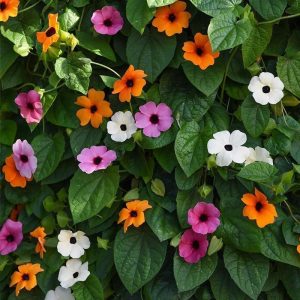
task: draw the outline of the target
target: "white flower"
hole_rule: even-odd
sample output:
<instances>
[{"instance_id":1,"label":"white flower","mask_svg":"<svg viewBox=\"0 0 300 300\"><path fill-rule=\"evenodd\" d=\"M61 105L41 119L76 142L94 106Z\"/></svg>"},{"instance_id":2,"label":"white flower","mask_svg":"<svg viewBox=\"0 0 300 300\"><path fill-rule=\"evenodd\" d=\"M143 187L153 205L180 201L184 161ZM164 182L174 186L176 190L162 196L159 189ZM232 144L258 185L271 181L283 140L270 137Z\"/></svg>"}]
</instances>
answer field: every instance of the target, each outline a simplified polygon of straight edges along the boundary
<instances>
[{"instance_id":1,"label":"white flower","mask_svg":"<svg viewBox=\"0 0 300 300\"><path fill-rule=\"evenodd\" d=\"M263 72L258 76L253 76L248 86L249 91L253 92L253 97L256 102L262 105L271 104L275 104L279 102L284 96L283 92L284 86L283 82L281 81L279 77L275 77L272 73L267 72Z\"/></svg>"},{"instance_id":2,"label":"white flower","mask_svg":"<svg viewBox=\"0 0 300 300\"><path fill-rule=\"evenodd\" d=\"M73 286L76 282L81 281L85 281L90 274L88 270L88 262L82 263L80 259L71 259L66 262L66 266L62 266L59 271L58 280L63 288L68 288Z\"/></svg>"},{"instance_id":3,"label":"white flower","mask_svg":"<svg viewBox=\"0 0 300 300\"><path fill-rule=\"evenodd\" d=\"M111 139L114 141L119 142L123 142L131 137L137 130L134 119L131 112L129 111L124 112L118 111L120 112L116 112L111 118L111 122L110 120L107 124L107 130L110 135L111 133Z\"/></svg>"},{"instance_id":4,"label":"white flower","mask_svg":"<svg viewBox=\"0 0 300 300\"><path fill-rule=\"evenodd\" d=\"M243 163L249 155L249 151L247 147L241 146L246 142L247 138L246 134L238 130L233 131L230 135L230 131L224 130L226 131L221 131L214 134L213 135L214 138L209 140L207 146L209 154L217 154L216 160L216 164L221 167L230 165L232 161L238 163Z\"/></svg>"},{"instance_id":5,"label":"white flower","mask_svg":"<svg viewBox=\"0 0 300 300\"><path fill-rule=\"evenodd\" d=\"M81 257L84 253L84 249L88 249L90 247L90 243L89 239L85 234L84 232L80 231L78 231L74 233L72 231L68 230L61 230L58 236L59 241L57 245L57 249L59 253L63 256L69 256L73 258L77 258Z\"/></svg>"},{"instance_id":6,"label":"white flower","mask_svg":"<svg viewBox=\"0 0 300 300\"><path fill-rule=\"evenodd\" d=\"M264 148L258 146L254 149L252 148L248 148L250 152L248 157L246 158L245 165L247 165L256 161L261 162L265 162L271 164L269 165L273 165L273 160L270 155L269 151Z\"/></svg>"},{"instance_id":7,"label":"white flower","mask_svg":"<svg viewBox=\"0 0 300 300\"><path fill-rule=\"evenodd\" d=\"M61 286L57 286L55 290L50 290L48 291L44 300L75 300L75 297L71 294L71 290L69 288L67 289L61 287Z\"/></svg>"}]
</instances>

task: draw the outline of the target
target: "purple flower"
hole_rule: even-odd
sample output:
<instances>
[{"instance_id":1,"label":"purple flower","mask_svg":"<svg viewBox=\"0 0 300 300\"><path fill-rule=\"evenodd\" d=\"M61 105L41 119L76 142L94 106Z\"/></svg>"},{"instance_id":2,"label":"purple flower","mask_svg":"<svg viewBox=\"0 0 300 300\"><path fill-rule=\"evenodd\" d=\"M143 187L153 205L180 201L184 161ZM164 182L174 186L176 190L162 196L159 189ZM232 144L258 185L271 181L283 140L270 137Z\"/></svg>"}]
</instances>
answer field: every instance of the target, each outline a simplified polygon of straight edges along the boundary
<instances>
[{"instance_id":1,"label":"purple flower","mask_svg":"<svg viewBox=\"0 0 300 300\"><path fill-rule=\"evenodd\" d=\"M94 25L94 27L95 31L101 34L108 35L114 35L119 31L122 29L124 22L118 10L112 6L104 6L101 10L97 10L94 12L92 16L91 21Z\"/></svg>"},{"instance_id":2,"label":"purple flower","mask_svg":"<svg viewBox=\"0 0 300 300\"><path fill-rule=\"evenodd\" d=\"M15 102L18 106L19 107L21 116L27 120L25 121L29 124L34 123L39 123L42 118L43 114L43 109L41 101L40 96L35 90L31 90L27 93L21 93L16 97Z\"/></svg>"},{"instance_id":3,"label":"purple flower","mask_svg":"<svg viewBox=\"0 0 300 300\"><path fill-rule=\"evenodd\" d=\"M179 244L179 254L186 262L191 263L197 263L201 258L205 256L207 251L208 245L209 244L206 235L198 234L200 233L196 233L191 229L189 229L185 231L181 237Z\"/></svg>"},{"instance_id":4,"label":"purple flower","mask_svg":"<svg viewBox=\"0 0 300 300\"><path fill-rule=\"evenodd\" d=\"M220 212L213 204L204 202L198 202L194 208L189 209L188 214L188 223L191 225L194 232L203 234L212 233L216 230L220 223L219 216L220 218Z\"/></svg>"},{"instance_id":5,"label":"purple flower","mask_svg":"<svg viewBox=\"0 0 300 300\"><path fill-rule=\"evenodd\" d=\"M172 125L173 121L172 112L170 108L165 104L161 103L157 105L151 101L139 107L140 112L137 112L135 115L136 126L143 129L143 134L149 137L156 137L160 136L161 132L167 131Z\"/></svg>"},{"instance_id":6,"label":"purple flower","mask_svg":"<svg viewBox=\"0 0 300 300\"><path fill-rule=\"evenodd\" d=\"M7 219L3 225L0 231L0 254L2 255L6 255L10 253L15 251L20 244L23 238L22 227L22 223L18 221L14 221L9 219Z\"/></svg>"},{"instance_id":7,"label":"purple flower","mask_svg":"<svg viewBox=\"0 0 300 300\"><path fill-rule=\"evenodd\" d=\"M77 160L80 162L79 167L82 171L88 174L90 174L96 171L100 170L105 169L117 158L116 153L115 151L111 150L107 150L107 147L103 146L93 146L89 148L84 148L81 152L77 157Z\"/></svg>"},{"instance_id":8,"label":"purple flower","mask_svg":"<svg viewBox=\"0 0 300 300\"><path fill-rule=\"evenodd\" d=\"M37 159L35 156L33 149L30 144L26 140L22 141L19 139L12 145L13 151L13 157L16 167L20 174L20 175L29 179L31 178L35 171L37 167Z\"/></svg>"}]
</instances>

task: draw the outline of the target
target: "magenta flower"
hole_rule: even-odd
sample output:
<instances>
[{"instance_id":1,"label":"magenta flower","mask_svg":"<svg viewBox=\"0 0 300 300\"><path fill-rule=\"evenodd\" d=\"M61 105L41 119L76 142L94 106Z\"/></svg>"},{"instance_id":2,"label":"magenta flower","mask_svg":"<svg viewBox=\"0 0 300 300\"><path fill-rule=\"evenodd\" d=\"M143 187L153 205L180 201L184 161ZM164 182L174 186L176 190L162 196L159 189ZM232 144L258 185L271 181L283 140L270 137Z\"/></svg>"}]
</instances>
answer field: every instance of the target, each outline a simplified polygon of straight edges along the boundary
<instances>
[{"instance_id":1,"label":"magenta flower","mask_svg":"<svg viewBox=\"0 0 300 300\"><path fill-rule=\"evenodd\" d=\"M205 256L207 251L208 245L209 244L206 235L198 234L200 233L196 233L191 229L189 229L185 231L181 237L179 244L179 254L186 262L191 263L197 263L201 258Z\"/></svg>"},{"instance_id":2,"label":"magenta flower","mask_svg":"<svg viewBox=\"0 0 300 300\"><path fill-rule=\"evenodd\" d=\"M204 202L198 202L194 208L189 209L188 214L188 222L192 227L193 231L197 233L204 234L213 233L217 228L220 224L220 212L213 204Z\"/></svg>"},{"instance_id":3,"label":"magenta flower","mask_svg":"<svg viewBox=\"0 0 300 300\"><path fill-rule=\"evenodd\" d=\"M135 115L136 126L143 129L144 136L152 137L156 137L160 136L161 132L167 131L171 127L173 122L172 111L166 104L162 103L157 105L151 101L139 107L140 112L137 112Z\"/></svg>"},{"instance_id":4,"label":"magenta flower","mask_svg":"<svg viewBox=\"0 0 300 300\"><path fill-rule=\"evenodd\" d=\"M107 147L103 146L93 146L89 148L84 148L81 152L77 157L77 160L80 162L79 167L82 171L88 174L90 174L96 171L100 170L105 169L117 158L116 153L115 151L111 150L107 150Z\"/></svg>"},{"instance_id":5,"label":"magenta flower","mask_svg":"<svg viewBox=\"0 0 300 300\"><path fill-rule=\"evenodd\" d=\"M34 151L30 144L26 140L22 141L19 139L12 145L13 151L13 157L16 167L20 174L20 175L29 179L31 178L35 171L37 167L37 159L35 156Z\"/></svg>"},{"instance_id":6,"label":"magenta flower","mask_svg":"<svg viewBox=\"0 0 300 300\"><path fill-rule=\"evenodd\" d=\"M0 254L2 255L6 255L10 253L15 251L20 244L23 238L22 227L22 223L18 221L14 221L9 219L7 219L3 225L0 231Z\"/></svg>"},{"instance_id":7,"label":"magenta flower","mask_svg":"<svg viewBox=\"0 0 300 300\"><path fill-rule=\"evenodd\" d=\"M18 106L19 107L21 116L27 120L25 121L29 124L34 123L39 123L42 118L43 114L43 109L41 101L40 96L35 90L31 90L27 93L21 93L16 97L15 102Z\"/></svg>"},{"instance_id":8,"label":"magenta flower","mask_svg":"<svg viewBox=\"0 0 300 300\"><path fill-rule=\"evenodd\" d=\"M105 6L100 10L96 10L93 14L91 20L91 21L94 25L94 27L95 31L101 34L108 35L114 35L119 31L122 29L124 22L122 17L117 9L112 6Z\"/></svg>"}]
</instances>

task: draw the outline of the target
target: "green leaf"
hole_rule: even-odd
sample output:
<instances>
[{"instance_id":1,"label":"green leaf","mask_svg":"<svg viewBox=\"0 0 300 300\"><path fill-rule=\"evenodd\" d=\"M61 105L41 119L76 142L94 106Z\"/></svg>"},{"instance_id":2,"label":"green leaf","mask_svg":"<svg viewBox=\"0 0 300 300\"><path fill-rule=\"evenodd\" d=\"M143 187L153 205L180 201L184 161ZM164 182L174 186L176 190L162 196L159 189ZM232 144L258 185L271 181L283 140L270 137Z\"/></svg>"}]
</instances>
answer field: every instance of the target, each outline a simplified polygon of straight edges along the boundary
<instances>
[{"instance_id":1,"label":"green leaf","mask_svg":"<svg viewBox=\"0 0 300 300\"><path fill-rule=\"evenodd\" d=\"M147 0L147 3L149 7L159 7L168 5L173 3L177 0Z\"/></svg>"},{"instance_id":2,"label":"green leaf","mask_svg":"<svg viewBox=\"0 0 300 300\"><path fill-rule=\"evenodd\" d=\"M104 300L103 289L101 284L99 280L95 275L91 274L89 276L85 282L78 282L72 287L73 295L75 296L76 300Z\"/></svg>"},{"instance_id":3,"label":"green leaf","mask_svg":"<svg viewBox=\"0 0 300 300\"><path fill-rule=\"evenodd\" d=\"M0 144L10 146L14 143L17 130L17 125L15 121L9 120L1 120L0 125Z\"/></svg>"},{"instance_id":4,"label":"green leaf","mask_svg":"<svg viewBox=\"0 0 300 300\"><path fill-rule=\"evenodd\" d=\"M268 105L261 105L255 102L253 98L249 95L244 101L241 106L241 117L244 125L247 131L254 137L258 137L264 131L268 124L270 117L270 111Z\"/></svg>"},{"instance_id":5,"label":"green leaf","mask_svg":"<svg viewBox=\"0 0 300 300\"><path fill-rule=\"evenodd\" d=\"M91 174L84 173L79 170L77 171L71 180L69 190L69 201L71 212L73 217L74 223L78 223L88 219L93 216L97 215L103 208L114 200L119 183L118 167L109 167L109 169L97 171Z\"/></svg>"},{"instance_id":6,"label":"green leaf","mask_svg":"<svg viewBox=\"0 0 300 300\"><path fill-rule=\"evenodd\" d=\"M278 75L283 82L286 89L288 90L295 95L295 96L300 97L300 52L298 52L293 58L281 57L278 58L277 67L277 71Z\"/></svg>"},{"instance_id":7,"label":"green leaf","mask_svg":"<svg viewBox=\"0 0 300 300\"><path fill-rule=\"evenodd\" d=\"M104 75L100 75L101 79L106 87L113 88L115 81L119 79L118 78Z\"/></svg>"},{"instance_id":8,"label":"green leaf","mask_svg":"<svg viewBox=\"0 0 300 300\"><path fill-rule=\"evenodd\" d=\"M287 0L263 0L265 1L257 0L249 0L250 4L264 19L271 20L276 18L281 17L287 5Z\"/></svg>"},{"instance_id":9,"label":"green leaf","mask_svg":"<svg viewBox=\"0 0 300 300\"><path fill-rule=\"evenodd\" d=\"M144 31L145 27L148 23L153 17L155 13L155 9L153 8L149 8L149 7L146 0L128 0L127 4L126 5L126 15L128 20L133 27L142 34Z\"/></svg>"},{"instance_id":10,"label":"green leaf","mask_svg":"<svg viewBox=\"0 0 300 300\"><path fill-rule=\"evenodd\" d=\"M57 59L55 63L55 71L58 77L65 80L67 88L78 91L86 95L89 85L89 77L91 76L92 70L91 64L91 60L85 57L79 52L73 52L66 58L61 57Z\"/></svg>"},{"instance_id":11,"label":"green leaf","mask_svg":"<svg viewBox=\"0 0 300 300\"><path fill-rule=\"evenodd\" d=\"M34 150L35 154L37 158L37 168L34 177L36 181L40 181L44 179L54 172L58 165L63 155L65 148L65 142L64 137L62 133L58 133L52 138L45 134L39 135L34 138L31 144Z\"/></svg>"},{"instance_id":12,"label":"green leaf","mask_svg":"<svg viewBox=\"0 0 300 300\"><path fill-rule=\"evenodd\" d=\"M2 36L0 34L0 45L1 43L0 52L1 61L0 70L0 79L3 77L6 72L12 65L14 63L18 56L16 52L13 51L13 44L11 43L6 39Z\"/></svg>"},{"instance_id":13,"label":"green leaf","mask_svg":"<svg viewBox=\"0 0 300 300\"><path fill-rule=\"evenodd\" d=\"M163 70L167 67L174 55L176 46L176 37L166 37L164 33L159 33L156 29L151 27L150 29L146 28L142 36L137 30L132 30L127 42L126 53L129 63L133 65L137 69L145 70L144 71L147 75L147 80L153 83Z\"/></svg>"},{"instance_id":14,"label":"green leaf","mask_svg":"<svg viewBox=\"0 0 300 300\"><path fill-rule=\"evenodd\" d=\"M188 177L198 170L204 165L207 155L207 142L200 130L199 126L194 120L183 125L179 131L176 138L175 143L175 153L178 161L181 167L185 173Z\"/></svg>"},{"instance_id":15,"label":"green leaf","mask_svg":"<svg viewBox=\"0 0 300 300\"><path fill-rule=\"evenodd\" d=\"M155 149L153 152L154 156L158 163L166 172L171 173L174 169L177 164L175 153L174 154L173 147L175 147L171 144L161 148Z\"/></svg>"},{"instance_id":16,"label":"green leaf","mask_svg":"<svg viewBox=\"0 0 300 300\"><path fill-rule=\"evenodd\" d=\"M80 15L76 9L66 7L65 11L61 14L59 14L58 20L61 28L62 30L67 31L72 30L80 19Z\"/></svg>"},{"instance_id":17,"label":"green leaf","mask_svg":"<svg viewBox=\"0 0 300 300\"><path fill-rule=\"evenodd\" d=\"M114 260L117 271L123 283L129 292L132 294L137 291L154 277L159 271L165 259L167 247L167 243L165 242L161 243L147 226L144 225L138 229L134 228L130 228L126 234L124 233L122 228L116 235L114 246Z\"/></svg>"},{"instance_id":18,"label":"green leaf","mask_svg":"<svg viewBox=\"0 0 300 300\"><path fill-rule=\"evenodd\" d=\"M181 167L177 166L175 170L175 179L177 187L182 190L188 190L194 187L199 181L199 176L200 176L199 172L195 172L194 174L189 177L187 177ZM176 156L175 159L176 161Z\"/></svg>"},{"instance_id":19,"label":"green leaf","mask_svg":"<svg viewBox=\"0 0 300 300\"><path fill-rule=\"evenodd\" d=\"M200 286L203 283L208 280L215 270L217 264L218 258L217 260L217 255L208 256L208 255L201 259L198 263L194 264L190 264L185 262L176 252L174 256L174 274L176 282L179 292L188 291Z\"/></svg>"},{"instance_id":20,"label":"green leaf","mask_svg":"<svg viewBox=\"0 0 300 300\"><path fill-rule=\"evenodd\" d=\"M261 292L266 281L268 277L269 271L269 261L261 255L257 254L252 254L241 252L229 247L225 247L224 256L224 260L225 266L229 273L231 277L242 291L246 293L250 297L255 300Z\"/></svg>"},{"instance_id":21,"label":"green leaf","mask_svg":"<svg viewBox=\"0 0 300 300\"><path fill-rule=\"evenodd\" d=\"M298 300L300 291L300 272L299 268L293 267L286 264L279 264L279 273L280 279L282 282L288 294L291 298L293 300Z\"/></svg>"},{"instance_id":22,"label":"green leaf","mask_svg":"<svg viewBox=\"0 0 300 300\"><path fill-rule=\"evenodd\" d=\"M261 182L272 181L272 180L277 173L278 172L277 168L272 165L269 164L264 162L255 162L243 167L239 173L236 175L242 178L256 182Z\"/></svg>"},{"instance_id":23,"label":"green leaf","mask_svg":"<svg viewBox=\"0 0 300 300\"><path fill-rule=\"evenodd\" d=\"M252 28L250 19L246 15L243 19L237 20L236 14L232 13L224 13L219 15L211 20L208 29L208 33L210 41L211 42L213 51L219 51L229 49L241 44L246 40L251 32Z\"/></svg>"}]
</instances>

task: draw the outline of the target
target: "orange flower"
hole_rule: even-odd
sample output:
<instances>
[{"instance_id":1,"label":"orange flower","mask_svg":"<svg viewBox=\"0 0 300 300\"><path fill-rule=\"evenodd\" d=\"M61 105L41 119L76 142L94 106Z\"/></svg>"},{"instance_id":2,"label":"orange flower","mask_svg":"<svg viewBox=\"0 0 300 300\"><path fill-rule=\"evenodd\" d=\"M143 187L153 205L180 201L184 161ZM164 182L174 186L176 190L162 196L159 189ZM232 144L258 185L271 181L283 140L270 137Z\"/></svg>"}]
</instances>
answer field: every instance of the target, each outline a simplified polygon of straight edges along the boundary
<instances>
[{"instance_id":1,"label":"orange flower","mask_svg":"<svg viewBox=\"0 0 300 300\"><path fill-rule=\"evenodd\" d=\"M0 21L5 22L10 18L8 17L16 17L18 13L19 0L0 0Z\"/></svg>"},{"instance_id":2,"label":"orange flower","mask_svg":"<svg viewBox=\"0 0 300 300\"><path fill-rule=\"evenodd\" d=\"M5 175L5 180L10 183L11 186L14 187L18 187L25 188L27 183L28 179L20 175L19 171L16 168L14 160L12 155L11 155L5 159L5 164L2 169L2 171Z\"/></svg>"},{"instance_id":3,"label":"orange flower","mask_svg":"<svg viewBox=\"0 0 300 300\"><path fill-rule=\"evenodd\" d=\"M9 218L14 221L17 221L21 211L23 207L23 205L22 204L18 204L14 206L10 213L10 214Z\"/></svg>"},{"instance_id":4,"label":"orange flower","mask_svg":"<svg viewBox=\"0 0 300 300\"><path fill-rule=\"evenodd\" d=\"M16 271L12 274L11 278L10 287L16 285L16 296L18 296L21 289L25 288L25 289L29 291L34 288L37 284L36 274L40 273L40 272L44 271L40 266L40 264L35 264L30 263L22 265L18 266L18 271Z\"/></svg>"},{"instance_id":5,"label":"orange flower","mask_svg":"<svg viewBox=\"0 0 300 300\"><path fill-rule=\"evenodd\" d=\"M43 52L47 52L48 48L54 43L58 41L59 37L58 30L59 32L59 23L57 22L58 16L58 14L49 14L48 16L49 26L47 30L43 32L37 32L37 41L43 45Z\"/></svg>"},{"instance_id":6,"label":"orange flower","mask_svg":"<svg viewBox=\"0 0 300 300\"><path fill-rule=\"evenodd\" d=\"M274 205L269 203L267 197L261 192L257 189L255 189L255 195L250 193L244 194L241 200L246 204L246 207L244 207L243 212L243 216L247 217L251 220L256 220L257 226L261 228L265 227L266 225L271 224L275 222L275 217L277 217L277 214L276 209Z\"/></svg>"},{"instance_id":7,"label":"orange flower","mask_svg":"<svg viewBox=\"0 0 300 300\"><path fill-rule=\"evenodd\" d=\"M194 42L189 41L184 43L183 50L185 52L183 56L185 60L191 61L194 65L199 65L200 69L204 70L209 66L214 64L214 62L215 58L219 57L219 52L214 52L213 54L210 42L207 35L202 35L201 33L197 33L194 37Z\"/></svg>"},{"instance_id":8,"label":"orange flower","mask_svg":"<svg viewBox=\"0 0 300 300\"><path fill-rule=\"evenodd\" d=\"M44 246L46 241L45 238L46 237L45 228L43 227L37 227L34 231L30 232L30 235L33 237L38 239L37 246L36 244L35 251L37 253L39 253L41 259L42 258L43 258L44 253L46 253L45 247Z\"/></svg>"},{"instance_id":9,"label":"orange flower","mask_svg":"<svg viewBox=\"0 0 300 300\"><path fill-rule=\"evenodd\" d=\"M155 17L152 22L152 25L157 28L159 32L165 31L167 36L171 36L177 33L181 33L184 28L188 28L189 24L189 19L191 18L191 14L185 11L186 7L186 3L182 1L178 1L173 4L169 6L165 6L157 9L155 15Z\"/></svg>"},{"instance_id":10,"label":"orange flower","mask_svg":"<svg viewBox=\"0 0 300 300\"><path fill-rule=\"evenodd\" d=\"M300 243L297 247L297 251L300 255Z\"/></svg>"},{"instance_id":11,"label":"orange flower","mask_svg":"<svg viewBox=\"0 0 300 300\"><path fill-rule=\"evenodd\" d=\"M136 97L141 95L143 87L145 86L146 82L143 78L147 76L144 72L143 70L134 70L133 64L132 66L131 64L123 76L120 80L115 81L114 85L114 89L111 94L115 94L120 93L119 96L119 100L122 102L126 102L124 101L130 102L131 98L131 95L136 96Z\"/></svg>"},{"instance_id":12,"label":"orange flower","mask_svg":"<svg viewBox=\"0 0 300 300\"><path fill-rule=\"evenodd\" d=\"M129 226L133 224L136 227L138 227L144 223L145 221L144 211L150 208L152 208L153 207L149 205L147 200L136 200L128 202L127 201L126 206L128 208L124 208L120 211L119 216L118 224L124 221L125 221L124 226L124 232L126 233L127 230Z\"/></svg>"},{"instance_id":13,"label":"orange flower","mask_svg":"<svg viewBox=\"0 0 300 300\"><path fill-rule=\"evenodd\" d=\"M85 108L83 108L78 110L76 114L80 121L80 126L84 126L91 122L91 124L94 128L98 128L103 121L103 117L110 117L113 113L110 107L110 103L104 99L105 95L104 91L97 91L94 89L90 89L88 92L88 96L81 96L77 98L76 104L81 106Z\"/></svg>"}]
</instances>

